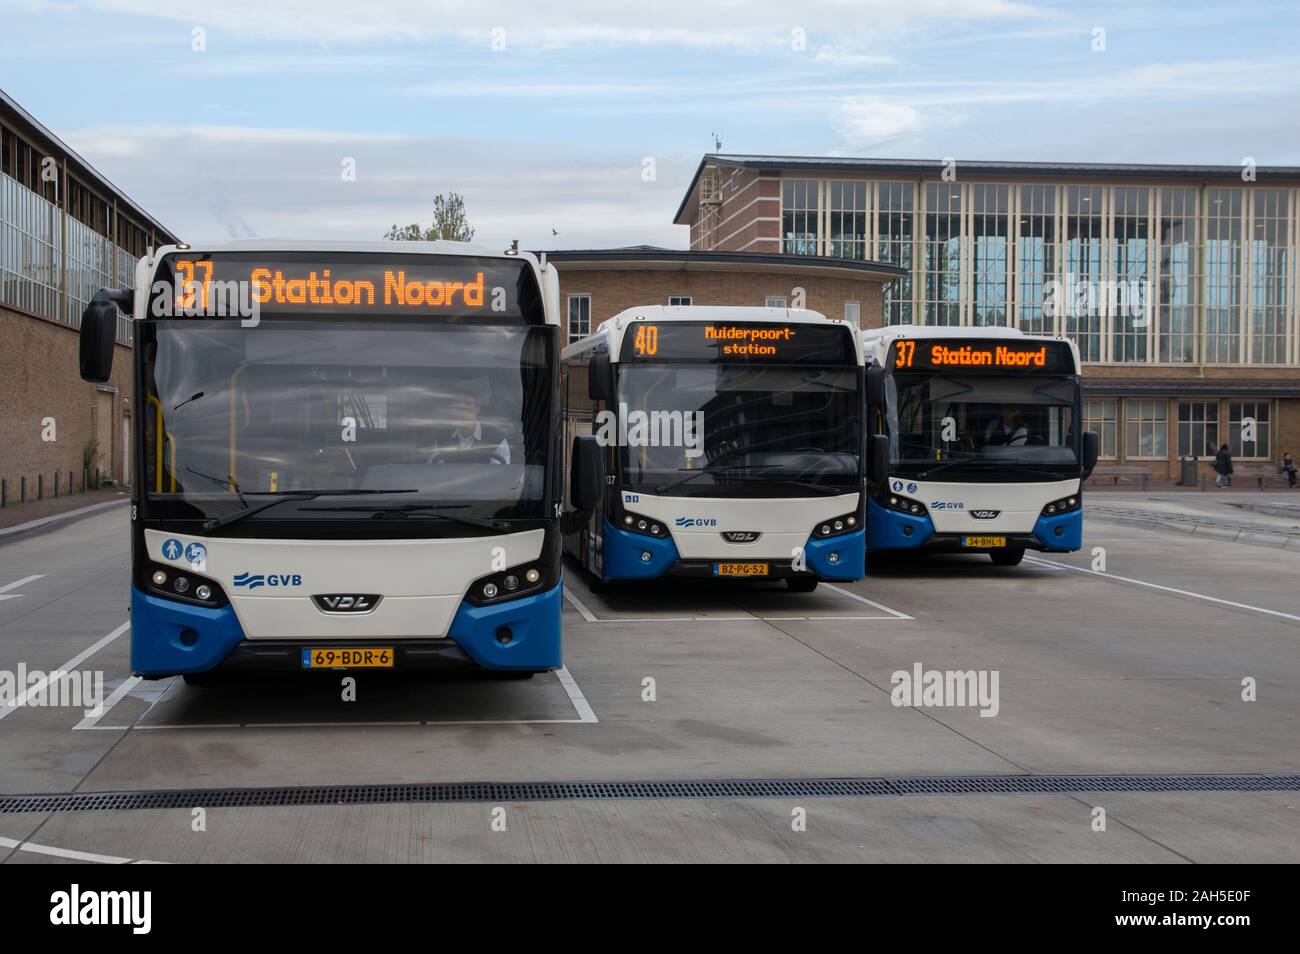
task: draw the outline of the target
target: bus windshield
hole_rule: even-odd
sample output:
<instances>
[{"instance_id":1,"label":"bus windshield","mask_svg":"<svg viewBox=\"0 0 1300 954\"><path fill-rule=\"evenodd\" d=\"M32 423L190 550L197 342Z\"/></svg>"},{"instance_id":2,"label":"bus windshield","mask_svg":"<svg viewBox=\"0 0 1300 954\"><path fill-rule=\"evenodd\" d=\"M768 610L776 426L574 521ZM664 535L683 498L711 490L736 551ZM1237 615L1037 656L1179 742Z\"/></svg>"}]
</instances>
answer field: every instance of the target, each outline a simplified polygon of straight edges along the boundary
<instances>
[{"instance_id":1,"label":"bus windshield","mask_svg":"<svg viewBox=\"0 0 1300 954\"><path fill-rule=\"evenodd\" d=\"M861 395L857 368L840 366L642 363L622 365L619 374L619 403L624 412L678 413L703 423L696 446L625 446L620 449L623 485L653 493L656 487L673 483L676 493L698 496L765 495L768 481L785 497L832 487L856 489L861 482L860 447Z\"/></svg>"},{"instance_id":2,"label":"bus windshield","mask_svg":"<svg viewBox=\"0 0 1300 954\"><path fill-rule=\"evenodd\" d=\"M265 319L254 328L223 320L146 321L140 330L145 401L145 508L150 517L215 518L273 498L269 495L325 491L309 502L297 498L266 510L252 519L325 519L358 515L329 505L362 504L412 510L425 505L470 518L545 518L546 466L551 444L551 365L554 346L553 328L337 319L307 321ZM385 492L383 497L353 497L360 492Z\"/></svg>"},{"instance_id":3,"label":"bus windshield","mask_svg":"<svg viewBox=\"0 0 1300 954\"><path fill-rule=\"evenodd\" d=\"M902 476L961 481L1016 480L1078 476L1080 425L1078 418L1079 388L1073 376L1033 375L960 375L896 373L891 395L890 420L893 462L892 471Z\"/></svg>"}]
</instances>

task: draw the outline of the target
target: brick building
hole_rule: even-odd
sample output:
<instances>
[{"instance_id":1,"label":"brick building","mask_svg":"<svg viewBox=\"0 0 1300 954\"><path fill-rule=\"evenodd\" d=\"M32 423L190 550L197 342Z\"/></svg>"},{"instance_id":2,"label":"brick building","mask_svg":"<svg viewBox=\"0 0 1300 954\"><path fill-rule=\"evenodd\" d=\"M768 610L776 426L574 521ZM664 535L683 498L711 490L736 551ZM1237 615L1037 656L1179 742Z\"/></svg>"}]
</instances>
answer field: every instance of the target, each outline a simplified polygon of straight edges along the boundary
<instances>
[{"instance_id":1,"label":"brick building","mask_svg":"<svg viewBox=\"0 0 1300 954\"><path fill-rule=\"evenodd\" d=\"M1085 361L1086 425L1101 434L1104 461L1141 465L1157 476L1175 476L1179 456L1205 457L1221 442L1229 443L1238 461L1258 469L1274 468L1284 450L1300 456L1300 182L1300 168L932 161L705 155L673 220L690 228L690 251L698 256L722 252L781 261L797 258L895 264L903 273L884 286L881 309L863 311L864 324L1003 325L1074 338Z\"/></svg>"},{"instance_id":2,"label":"brick building","mask_svg":"<svg viewBox=\"0 0 1300 954\"><path fill-rule=\"evenodd\" d=\"M99 287L133 287L135 263L149 247L179 241L9 97L0 90L0 335L6 346L0 354L0 474L7 503L47 495L82 489L86 462L108 479L125 481L129 472L128 422L132 411L131 324L124 315L119 318L118 353L111 382L96 386L79 379L77 331L82 310Z\"/></svg>"}]
</instances>

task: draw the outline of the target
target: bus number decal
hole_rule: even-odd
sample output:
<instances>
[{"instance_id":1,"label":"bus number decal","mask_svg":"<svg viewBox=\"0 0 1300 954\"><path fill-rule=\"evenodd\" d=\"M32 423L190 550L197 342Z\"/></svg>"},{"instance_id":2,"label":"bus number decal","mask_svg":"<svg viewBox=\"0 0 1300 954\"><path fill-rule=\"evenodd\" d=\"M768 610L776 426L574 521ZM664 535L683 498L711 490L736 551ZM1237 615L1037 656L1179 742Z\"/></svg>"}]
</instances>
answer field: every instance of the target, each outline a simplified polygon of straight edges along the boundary
<instances>
[{"instance_id":1,"label":"bus number decal","mask_svg":"<svg viewBox=\"0 0 1300 954\"><path fill-rule=\"evenodd\" d=\"M638 356L652 356L658 353L658 328L654 325L640 325L637 329L634 339L634 347Z\"/></svg>"},{"instance_id":2,"label":"bus number decal","mask_svg":"<svg viewBox=\"0 0 1300 954\"><path fill-rule=\"evenodd\" d=\"M897 367L911 367L915 352L916 345L914 341L901 341L897 343L896 364Z\"/></svg>"}]
</instances>

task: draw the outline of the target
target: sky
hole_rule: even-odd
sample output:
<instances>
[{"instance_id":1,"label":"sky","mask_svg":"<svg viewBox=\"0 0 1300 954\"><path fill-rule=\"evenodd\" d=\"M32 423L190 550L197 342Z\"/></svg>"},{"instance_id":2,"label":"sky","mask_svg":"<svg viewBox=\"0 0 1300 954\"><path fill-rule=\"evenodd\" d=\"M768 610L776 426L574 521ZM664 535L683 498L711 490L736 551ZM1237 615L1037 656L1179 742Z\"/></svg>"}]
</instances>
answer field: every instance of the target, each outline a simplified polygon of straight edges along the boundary
<instances>
[{"instance_id":1,"label":"sky","mask_svg":"<svg viewBox=\"0 0 1300 954\"><path fill-rule=\"evenodd\" d=\"M0 87L171 230L192 243L247 238L379 239L391 224L428 223L434 194L461 192L478 242L541 249L649 244L685 248L689 234L671 220L702 157L720 140L725 153L936 159L1000 160L1300 164L1300 4L1283 2L1019 2L1008 0L591 0L523 3L498 0L216 0L204 4L147 0L0 0Z\"/></svg>"}]
</instances>

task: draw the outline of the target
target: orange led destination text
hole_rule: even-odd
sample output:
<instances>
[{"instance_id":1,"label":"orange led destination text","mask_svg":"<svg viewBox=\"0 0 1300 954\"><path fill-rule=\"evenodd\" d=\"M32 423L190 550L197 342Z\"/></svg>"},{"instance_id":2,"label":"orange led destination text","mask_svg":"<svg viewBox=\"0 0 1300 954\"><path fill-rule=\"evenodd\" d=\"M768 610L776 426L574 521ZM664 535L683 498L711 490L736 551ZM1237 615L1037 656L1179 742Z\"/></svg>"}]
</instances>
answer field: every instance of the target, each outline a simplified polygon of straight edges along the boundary
<instances>
[{"instance_id":1,"label":"orange led destination text","mask_svg":"<svg viewBox=\"0 0 1300 954\"><path fill-rule=\"evenodd\" d=\"M722 354L738 356L771 356L777 354L776 344L766 344L762 342L773 342L778 343L791 340L795 334L791 327L747 328L708 325L704 329L705 340L723 342L720 349Z\"/></svg>"},{"instance_id":2,"label":"orange led destination text","mask_svg":"<svg viewBox=\"0 0 1300 954\"><path fill-rule=\"evenodd\" d=\"M966 345L956 348L940 345L932 345L930 351L931 364L935 366L1034 367L1043 367L1047 365L1047 346L1029 350L1017 349L1002 345L991 348L976 348Z\"/></svg>"},{"instance_id":3,"label":"orange led destination text","mask_svg":"<svg viewBox=\"0 0 1300 954\"><path fill-rule=\"evenodd\" d=\"M375 305L377 293L382 295L382 305L417 307L447 307L457 305L470 308L481 308L484 304L484 273L478 272L471 281L447 281L408 279L403 270L386 270L378 293L373 280L332 277L330 269L324 268L318 273L314 270L302 278L287 277L280 269L256 268L249 274L257 301L263 303L313 305Z\"/></svg>"}]
</instances>

